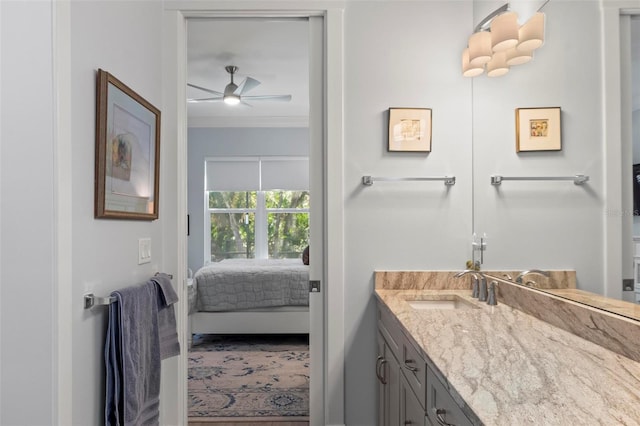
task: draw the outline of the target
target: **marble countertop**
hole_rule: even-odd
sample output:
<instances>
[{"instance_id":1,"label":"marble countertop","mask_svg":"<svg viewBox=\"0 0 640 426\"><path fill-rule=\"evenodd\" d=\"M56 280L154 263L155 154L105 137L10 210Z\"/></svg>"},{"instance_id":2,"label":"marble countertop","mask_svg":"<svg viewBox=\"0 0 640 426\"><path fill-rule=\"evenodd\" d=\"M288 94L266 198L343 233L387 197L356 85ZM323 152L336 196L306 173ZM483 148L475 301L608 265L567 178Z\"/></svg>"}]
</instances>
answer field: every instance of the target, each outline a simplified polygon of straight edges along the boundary
<instances>
[{"instance_id":1,"label":"marble countertop","mask_svg":"<svg viewBox=\"0 0 640 426\"><path fill-rule=\"evenodd\" d=\"M566 425L573 424L596 425L640 425L640 363L625 357L506 305L489 306L470 297L470 290L395 290L375 289L376 296L397 318L448 383L485 425ZM478 309L432 310L415 310L406 301L417 300L443 295L456 295L476 305Z\"/></svg>"}]
</instances>

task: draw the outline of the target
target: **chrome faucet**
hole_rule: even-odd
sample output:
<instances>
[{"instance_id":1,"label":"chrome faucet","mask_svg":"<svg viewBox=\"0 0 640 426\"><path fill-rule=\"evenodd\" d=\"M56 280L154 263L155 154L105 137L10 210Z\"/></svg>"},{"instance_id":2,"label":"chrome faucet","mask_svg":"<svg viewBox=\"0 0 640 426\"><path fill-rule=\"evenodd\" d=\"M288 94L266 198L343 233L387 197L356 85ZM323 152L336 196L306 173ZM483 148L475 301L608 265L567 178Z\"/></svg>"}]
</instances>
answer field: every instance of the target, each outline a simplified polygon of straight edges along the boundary
<instances>
[{"instance_id":1,"label":"chrome faucet","mask_svg":"<svg viewBox=\"0 0 640 426\"><path fill-rule=\"evenodd\" d=\"M526 270L522 272L516 277L515 282L519 284L523 284L523 279L526 275L531 274L537 274L542 275L546 277L550 277L550 273L548 271L544 271L536 269L532 269L530 270Z\"/></svg>"},{"instance_id":2,"label":"chrome faucet","mask_svg":"<svg viewBox=\"0 0 640 426\"><path fill-rule=\"evenodd\" d=\"M478 275L481 277L479 281L486 283L486 278L482 272L470 269L466 269L454 275L457 278L459 278L469 274L473 276L472 287L472 298L479 298L480 296L479 282Z\"/></svg>"}]
</instances>

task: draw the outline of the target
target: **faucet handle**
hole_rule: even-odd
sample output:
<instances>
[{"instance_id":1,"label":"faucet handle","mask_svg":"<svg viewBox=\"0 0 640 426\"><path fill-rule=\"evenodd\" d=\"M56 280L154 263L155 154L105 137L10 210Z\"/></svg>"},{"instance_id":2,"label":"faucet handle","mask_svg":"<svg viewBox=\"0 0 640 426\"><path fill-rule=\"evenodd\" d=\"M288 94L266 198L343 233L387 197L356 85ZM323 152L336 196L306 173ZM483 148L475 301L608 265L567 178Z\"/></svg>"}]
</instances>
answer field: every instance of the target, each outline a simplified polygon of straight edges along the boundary
<instances>
[{"instance_id":1,"label":"faucet handle","mask_svg":"<svg viewBox=\"0 0 640 426\"><path fill-rule=\"evenodd\" d=\"M472 297L474 298L478 298L479 296L479 280L477 277L473 277L472 280Z\"/></svg>"},{"instance_id":2,"label":"faucet handle","mask_svg":"<svg viewBox=\"0 0 640 426\"><path fill-rule=\"evenodd\" d=\"M488 295L487 304L493 306L497 305L496 290L496 286L498 285L497 281L492 281L489 286L488 291Z\"/></svg>"},{"instance_id":3,"label":"faucet handle","mask_svg":"<svg viewBox=\"0 0 640 426\"><path fill-rule=\"evenodd\" d=\"M487 301L487 281L485 277L483 275L480 280L480 284L478 294L478 300L481 301Z\"/></svg>"}]
</instances>

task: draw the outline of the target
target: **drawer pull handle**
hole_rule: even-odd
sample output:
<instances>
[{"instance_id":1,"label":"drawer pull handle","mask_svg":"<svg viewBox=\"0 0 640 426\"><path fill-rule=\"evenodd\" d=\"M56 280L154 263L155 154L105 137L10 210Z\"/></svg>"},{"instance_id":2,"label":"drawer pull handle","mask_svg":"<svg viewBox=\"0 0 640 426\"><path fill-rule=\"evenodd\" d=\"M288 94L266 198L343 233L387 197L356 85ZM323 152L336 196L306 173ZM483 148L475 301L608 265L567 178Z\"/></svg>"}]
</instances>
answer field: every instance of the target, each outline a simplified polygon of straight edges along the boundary
<instances>
[{"instance_id":1,"label":"drawer pull handle","mask_svg":"<svg viewBox=\"0 0 640 426\"><path fill-rule=\"evenodd\" d=\"M408 365L414 363L414 360L410 359L406 359L404 362L404 367L410 371L414 372L414 373L419 371L419 369L418 368L411 365Z\"/></svg>"},{"instance_id":2,"label":"drawer pull handle","mask_svg":"<svg viewBox=\"0 0 640 426\"><path fill-rule=\"evenodd\" d=\"M434 406L433 410L436 416L436 419L439 425L444 426L456 426L454 425L446 422L445 418L446 410L435 407Z\"/></svg>"},{"instance_id":3,"label":"drawer pull handle","mask_svg":"<svg viewBox=\"0 0 640 426\"><path fill-rule=\"evenodd\" d=\"M383 383L383 379L380 374L379 369L380 371L380 364L384 357L380 355L380 356L377 357L376 364L376 375L379 381Z\"/></svg>"},{"instance_id":4,"label":"drawer pull handle","mask_svg":"<svg viewBox=\"0 0 640 426\"><path fill-rule=\"evenodd\" d=\"M410 425L414 423L410 420L405 420L404 423L404 425Z\"/></svg>"}]
</instances>

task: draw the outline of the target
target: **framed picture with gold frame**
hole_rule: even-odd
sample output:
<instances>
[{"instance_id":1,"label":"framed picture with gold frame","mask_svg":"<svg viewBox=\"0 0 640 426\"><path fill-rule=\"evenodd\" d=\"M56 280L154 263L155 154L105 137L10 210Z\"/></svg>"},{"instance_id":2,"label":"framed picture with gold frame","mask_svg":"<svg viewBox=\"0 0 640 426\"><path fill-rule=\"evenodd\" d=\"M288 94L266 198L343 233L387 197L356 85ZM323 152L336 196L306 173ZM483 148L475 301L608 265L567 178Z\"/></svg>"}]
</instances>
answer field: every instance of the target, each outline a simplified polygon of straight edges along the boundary
<instances>
[{"instance_id":1,"label":"framed picture with gold frame","mask_svg":"<svg viewBox=\"0 0 640 426\"><path fill-rule=\"evenodd\" d=\"M516 152L539 151L558 151L562 149L561 136L561 107L537 107L535 108L518 108L515 110L516 116Z\"/></svg>"},{"instance_id":2,"label":"framed picture with gold frame","mask_svg":"<svg viewBox=\"0 0 640 426\"><path fill-rule=\"evenodd\" d=\"M388 147L388 152L431 152L432 117L432 110L428 108L389 108Z\"/></svg>"},{"instance_id":3,"label":"framed picture with gold frame","mask_svg":"<svg viewBox=\"0 0 640 426\"><path fill-rule=\"evenodd\" d=\"M99 69L97 75L96 130L95 157L95 193L94 218L103 218L143 220L154 220L158 218L159 175L160 155L160 111L136 92L106 71Z\"/></svg>"}]
</instances>

